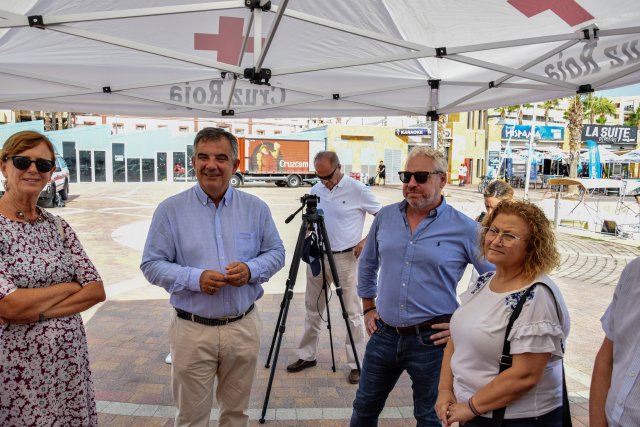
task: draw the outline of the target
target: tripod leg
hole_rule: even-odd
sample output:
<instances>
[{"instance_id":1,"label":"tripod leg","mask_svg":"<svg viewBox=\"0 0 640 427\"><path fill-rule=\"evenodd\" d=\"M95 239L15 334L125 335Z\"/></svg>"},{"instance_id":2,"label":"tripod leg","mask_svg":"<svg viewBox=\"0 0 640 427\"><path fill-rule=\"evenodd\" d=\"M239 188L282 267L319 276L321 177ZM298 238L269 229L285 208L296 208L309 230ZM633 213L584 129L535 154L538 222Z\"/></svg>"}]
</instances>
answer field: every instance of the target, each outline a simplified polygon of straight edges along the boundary
<instances>
[{"instance_id":1,"label":"tripod leg","mask_svg":"<svg viewBox=\"0 0 640 427\"><path fill-rule=\"evenodd\" d=\"M346 307L343 296L343 292L337 272L337 270L331 249L327 233L323 219L321 216L318 221L318 229L322 237L326 251L327 257L332 275L336 293L340 302L342 312L342 316L345 322L350 343L353 353L357 369L361 373L361 367L349 320L349 316Z\"/></svg>"},{"instance_id":2,"label":"tripod leg","mask_svg":"<svg viewBox=\"0 0 640 427\"><path fill-rule=\"evenodd\" d=\"M268 403L275 373L279 353L283 336L286 329L286 322L291 300L293 297L293 292L301 258L307 226L307 220L303 219L295 249L292 262L286 284L286 288L276 328L273 339L269 356L269 361L275 344L275 353L273 353L273 365L272 365L265 396L261 416L259 420L261 424L265 424L265 415L267 411Z\"/></svg>"},{"instance_id":3,"label":"tripod leg","mask_svg":"<svg viewBox=\"0 0 640 427\"><path fill-rule=\"evenodd\" d=\"M321 262L323 278L323 284L321 292L324 293L326 313L327 313L327 328L329 332L330 347L331 351L332 365L332 371L336 373L336 369L334 349L332 337L332 332L330 316L330 311L328 294L329 286L326 279L324 257L321 253Z\"/></svg>"},{"instance_id":4,"label":"tripod leg","mask_svg":"<svg viewBox=\"0 0 640 427\"><path fill-rule=\"evenodd\" d=\"M283 312L287 298L287 292L285 292L281 301L279 315L276 324L268 356L267 360L265 364L265 368L270 368L270 362L274 348L278 331L278 328L281 322L282 316L283 316ZM288 289L288 282L286 287Z\"/></svg>"}]
</instances>

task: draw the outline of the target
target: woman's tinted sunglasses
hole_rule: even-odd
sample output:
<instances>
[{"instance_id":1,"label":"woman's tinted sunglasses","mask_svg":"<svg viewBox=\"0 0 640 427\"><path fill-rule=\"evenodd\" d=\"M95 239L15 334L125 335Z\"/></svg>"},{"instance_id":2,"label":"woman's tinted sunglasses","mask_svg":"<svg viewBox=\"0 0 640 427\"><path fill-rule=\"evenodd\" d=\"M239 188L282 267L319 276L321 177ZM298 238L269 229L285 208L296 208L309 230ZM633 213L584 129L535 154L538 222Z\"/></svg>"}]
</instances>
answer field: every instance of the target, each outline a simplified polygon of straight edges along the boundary
<instances>
[{"instance_id":1,"label":"woman's tinted sunglasses","mask_svg":"<svg viewBox=\"0 0 640 427\"><path fill-rule=\"evenodd\" d=\"M38 172L43 173L51 172L55 166L55 162L53 160L49 160L40 158L33 160L25 156L11 156L7 159L11 159L14 167L20 170L27 170L33 162L35 164Z\"/></svg>"}]
</instances>

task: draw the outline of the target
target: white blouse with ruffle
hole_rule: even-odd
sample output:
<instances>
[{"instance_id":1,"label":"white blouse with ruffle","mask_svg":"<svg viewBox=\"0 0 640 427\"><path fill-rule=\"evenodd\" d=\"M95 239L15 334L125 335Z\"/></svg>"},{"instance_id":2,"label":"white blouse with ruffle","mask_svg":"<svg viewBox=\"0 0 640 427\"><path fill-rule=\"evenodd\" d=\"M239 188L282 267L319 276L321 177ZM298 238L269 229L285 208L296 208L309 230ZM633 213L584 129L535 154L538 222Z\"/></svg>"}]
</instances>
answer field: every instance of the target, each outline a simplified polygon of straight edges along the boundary
<instances>
[{"instance_id":1,"label":"white blouse with ruffle","mask_svg":"<svg viewBox=\"0 0 640 427\"><path fill-rule=\"evenodd\" d=\"M536 353L551 353L551 358L539 383L527 393L507 406L505 419L531 417L543 415L562 405L562 367L563 347L569 332L569 314L559 289L548 276L542 275L525 287L515 292L495 293L488 287L494 272L479 277L475 285L460 296L461 306L453 315L450 325L451 335L455 349L451 362L454 379L454 392L459 402L464 402L493 379L498 373L507 323L520 296L534 282L545 282L553 291L553 296L547 287L539 285L532 291L510 333L511 354ZM492 417L490 412L484 416Z\"/></svg>"}]
</instances>

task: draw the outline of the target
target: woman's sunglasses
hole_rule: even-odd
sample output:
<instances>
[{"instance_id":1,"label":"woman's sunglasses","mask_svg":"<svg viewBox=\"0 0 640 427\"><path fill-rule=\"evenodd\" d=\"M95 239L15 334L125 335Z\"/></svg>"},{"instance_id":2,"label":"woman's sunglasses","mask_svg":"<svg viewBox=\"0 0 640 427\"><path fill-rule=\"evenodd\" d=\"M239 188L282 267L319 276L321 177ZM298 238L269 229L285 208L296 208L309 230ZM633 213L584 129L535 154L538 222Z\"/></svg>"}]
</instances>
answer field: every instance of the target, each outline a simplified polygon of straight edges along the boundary
<instances>
[{"instance_id":1,"label":"woman's sunglasses","mask_svg":"<svg viewBox=\"0 0 640 427\"><path fill-rule=\"evenodd\" d=\"M415 180L418 184L426 183L430 176L435 175L443 173L438 171L432 172L423 171L415 172L401 171L398 172L401 182L408 184L413 176Z\"/></svg>"},{"instance_id":2,"label":"woman's sunglasses","mask_svg":"<svg viewBox=\"0 0 640 427\"><path fill-rule=\"evenodd\" d=\"M38 172L43 173L51 172L55 166L55 162L53 160L49 160L40 158L35 160L31 160L30 158L23 156L12 156L7 158L12 160L14 167L20 170L27 170L33 162L35 164Z\"/></svg>"}]
</instances>

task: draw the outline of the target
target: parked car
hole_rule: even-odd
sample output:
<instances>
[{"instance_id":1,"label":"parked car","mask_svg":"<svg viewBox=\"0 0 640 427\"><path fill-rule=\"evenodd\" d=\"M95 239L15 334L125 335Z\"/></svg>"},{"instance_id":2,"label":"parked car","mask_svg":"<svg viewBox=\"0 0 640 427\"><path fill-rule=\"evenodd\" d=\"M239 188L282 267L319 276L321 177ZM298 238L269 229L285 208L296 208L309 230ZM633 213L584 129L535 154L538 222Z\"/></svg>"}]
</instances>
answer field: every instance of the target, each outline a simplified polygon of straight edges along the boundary
<instances>
[{"instance_id":1,"label":"parked car","mask_svg":"<svg viewBox=\"0 0 640 427\"><path fill-rule=\"evenodd\" d=\"M58 194L62 200L67 200L69 193L69 170L66 163L61 155L56 154L56 168L51 178L41 193L38 201L39 205L49 208L55 207L56 203L56 194ZM1 184L0 187L0 197L5 193L5 181L4 177L0 177Z\"/></svg>"}]
</instances>

